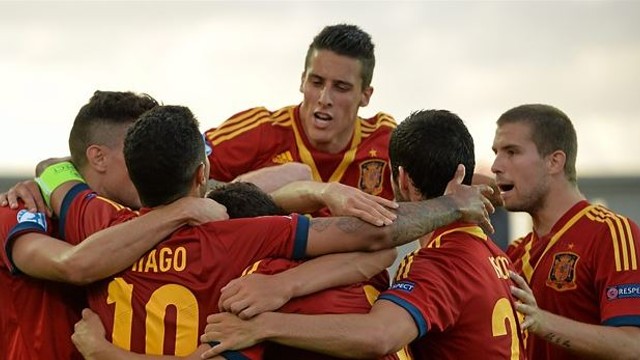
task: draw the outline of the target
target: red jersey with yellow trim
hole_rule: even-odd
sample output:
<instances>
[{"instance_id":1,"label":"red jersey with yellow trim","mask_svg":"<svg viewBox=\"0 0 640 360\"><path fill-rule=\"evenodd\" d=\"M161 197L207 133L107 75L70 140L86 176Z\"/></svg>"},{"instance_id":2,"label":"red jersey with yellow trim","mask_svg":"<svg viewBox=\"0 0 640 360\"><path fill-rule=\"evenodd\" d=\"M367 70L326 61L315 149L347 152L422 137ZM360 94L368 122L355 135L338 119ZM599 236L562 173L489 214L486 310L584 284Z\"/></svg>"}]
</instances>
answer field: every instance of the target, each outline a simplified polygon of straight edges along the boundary
<instances>
[{"instance_id":1,"label":"red jersey with yellow trim","mask_svg":"<svg viewBox=\"0 0 640 360\"><path fill-rule=\"evenodd\" d=\"M211 164L210 177L222 181L230 181L236 177L249 171L289 162L300 162L310 166L315 181L327 182L333 181L358 188L368 193L390 199L394 198L390 182L390 174L388 152L388 145L391 132L396 126L395 120L388 114L380 113L368 119L358 117L350 145L342 152L334 154L318 151L310 145L302 127L299 115L299 106L289 106L273 112L261 107L253 108L235 115L224 122L220 127L206 131L205 136L212 145L213 151L209 158Z\"/></svg>"},{"instance_id":2,"label":"red jersey with yellow trim","mask_svg":"<svg viewBox=\"0 0 640 360\"><path fill-rule=\"evenodd\" d=\"M73 332L73 325L80 319L79 308L72 306L85 295L73 286L32 278L20 273L13 263L11 254L13 241L20 236L32 232L51 235L53 231L51 222L41 213L30 213L22 207L16 210L0 206L0 236L3 242L2 260L0 267L0 352L2 359L27 360L43 358L58 359L83 359L72 343L70 338Z\"/></svg>"},{"instance_id":3,"label":"red jersey with yellow trim","mask_svg":"<svg viewBox=\"0 0 640 360\"><path fill-rule=\"evenodd\" d=\"M233 279L241 275L244 268L258 260L269 256L290 257L304 257L308 232L308 221L304 216L292 215L212 222L195 227L186 226L176 230L173 234L147 253L129 269L112 278L92 285L88 291L90 307L99 314L107 330L107 337L117 346L134 352L152 354L187 355L194 351L199 344L199 335L203 333L207 315L218 312L218 301L221 288ZM75 187L65 199L62 211L65 217L65 235L69 242L77 243L103 226L116 224L131 218L131 212L82 188ZM253 355L249 352L245 357L260 358Z\"/></svg>"},{"instance_id":4,"label":"red jersey with yellow trim","mask_svg":"<svg viewBox=\"0 0 640 360\"><path fill-rule=\"evenodd\" d=\"M640 272L638 268L638 252L640 248L640 230L634 222L599 205L592 205L582 200L565 213L552 228L551 232L543 237L530 233L507 249L507 253L514 262L515 268L528 282L535 295L539 307L551 312L583 323L614 326L640 326ZM528 336L527 350L530 359L577 359L578 357L535 336Z\"/></svg>"},{"instance_id":5,"label":"red jersey with yellow trim","mask_svg":"<svg viewBox=\"0 0 640 360\"><path fill-rule=\"evenodd\" d=\"M414 320L419 331L418 337L411 344L412 355L417 359L465 359L469 358L498 359L525 359L524 343L510 288L511 283L508 272L513 267L505 254L475 225L459 222L436 230L426 246L406 256L400 265L393 286L379 296L378 301L390 301L406 310Z\"/></svg>"},{"instance_id":6,"label":"red jersey with yellow trim","mask_svg":"<svg viewBox=\"0 0 640 360\"><path fill-rule=\"evenodd\" d=\"M282 312L312 315L323 314L368 313L380 292L386 289L386 285L381 289L379 283L367 281L344 286L331 288L305 296L292 299L277 311ZM339 359L332 356L316 353L296 348L284 346L276 343L266 342L264 359L295 360L301 359L310 360L318 360ZM245 271L243 275L249 274L254 272L269 275L276 274L298 266L302 262L279 258L269 258L257 262ZM412 359L406 350L401 350L397 354L389 355L381 358L387 360L395 360Z\"/></svg>"}]
</instances>

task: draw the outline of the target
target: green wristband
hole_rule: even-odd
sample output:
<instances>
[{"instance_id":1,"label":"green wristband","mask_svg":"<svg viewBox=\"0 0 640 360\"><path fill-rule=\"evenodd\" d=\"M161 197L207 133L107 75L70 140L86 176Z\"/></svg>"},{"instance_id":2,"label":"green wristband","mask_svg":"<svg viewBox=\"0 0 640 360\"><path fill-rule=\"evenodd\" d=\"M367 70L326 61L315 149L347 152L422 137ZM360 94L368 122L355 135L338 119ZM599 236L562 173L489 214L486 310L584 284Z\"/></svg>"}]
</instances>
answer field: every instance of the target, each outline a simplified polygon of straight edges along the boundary
<instances>
[{"instance_id":1,"label":"green wristband","mask_svg":"<svg viewBox=\"0 0 640 360\"><path fill-rule=\"evenodd\" d=\"M66 161L48 166L42 173L40 177L36 177L35 180L39 186L44 199L48 207L51 207L50 202L51 194L61 185L70 181L75 181L84 182L84 180L71 162Z\"/></svg>"}]
</instances>

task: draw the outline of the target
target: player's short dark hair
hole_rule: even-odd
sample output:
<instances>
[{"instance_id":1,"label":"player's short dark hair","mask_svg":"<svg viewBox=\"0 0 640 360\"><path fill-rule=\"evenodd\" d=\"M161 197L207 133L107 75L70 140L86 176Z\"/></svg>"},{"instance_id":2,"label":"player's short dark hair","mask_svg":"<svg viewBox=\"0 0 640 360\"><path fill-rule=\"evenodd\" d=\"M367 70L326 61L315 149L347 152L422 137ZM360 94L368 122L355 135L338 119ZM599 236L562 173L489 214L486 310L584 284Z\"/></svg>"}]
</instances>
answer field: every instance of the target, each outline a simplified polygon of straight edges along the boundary
<instances>
[{"instance_id":1,"label":"player's short dark hair","mask_svg":"<svg viewBox=\"0 0 640 360\"><path fill-rule=\"evenodd\" d=\"M125 138L124 151L125 160L130 177L138 192L143 205L151 207L169 203L187 195L191 189L194 174L198 167L205 162L205 151L203 139L199 129L198 121L187 107L179 106L158 106L143 114L129 129Z\"/></svg>"},{"instance_id":2,"label":"player's short dark hair","mask_svg":"<svg viewBox=\"0 0 640 360\"><path fill-rule=\"evenodd\" d=\"M512 108L501 115L497 121L498 126L510 123L524 123L529 125L531 132L531 139L536 146L539 154L543 157L548 155L558 150L563 151L566 156L566 161L564 167L565 175L570 182L576 183L577 179L576 168L577 146L577 134L569 117L562 111L552 106L543 104L526 104Z\"/></svg>"},{"instance_id":3,"label":"player's short dark hair","mask_svg":"<svg viewBox=\"0 0 640 360\"><path fill-rule=\"evenodd\" d=\"M109 129L114 126L132 123L144 113L158 105L157 101L147 94L138 94L131 92L124 92L104 91L96 90L90 100L79 111L73 123L68 142L72 160L79 169L83 168L87 163L86 150L90 145L104 145L113 146L119 141Z\"/></svg>"},{"instance_id":4,"label":"player's short dark hair","mask_svg":"<svg viewBox=\"0 0 640 360\"><path fill-rule=\"evenodd\" d=\"M227 212L230 218L243 218L276 215L286 215L285 211L275 203L271 196L264 192L254 184L245 182L236 182L218 186L210 191L206 196L227 207Z\"/></svg>"},{"instance_id":5,"label":"player's short dark hair","mask_svg":"<svg viewBox=\"0 0 640 360\"><path fill-rule=\"evenodd\" d=\"M443 195L448 183L453 177L459 164L464 164L466 171L463 183L470 186L475 166L474 143L468 130L461 119L457 115L445 110L420 110L412 113L393 130L390 141L389 152L392 174L395 180L398 176L398 167L402 166L414 182L414 186L419 190L425 200Z\"/></svg>"},{"instance_id":6,"label":"player's short dark hair","mask_svg":"<svg viewBox=\"0 0 640 360\"><path fill-rule=\"evenodd\" d=\"M324 27L321 32L316 35L309 47L305 59L305 72L309 64L311 57L315 50L328 50L340 55L350 57L359 60L362 68L361 72L362 84L363 89L370 86L372 79L375 63L374 44L372 43L371 36L356 25L342 24L338 24Z\"/></svg>"}]
</instances>

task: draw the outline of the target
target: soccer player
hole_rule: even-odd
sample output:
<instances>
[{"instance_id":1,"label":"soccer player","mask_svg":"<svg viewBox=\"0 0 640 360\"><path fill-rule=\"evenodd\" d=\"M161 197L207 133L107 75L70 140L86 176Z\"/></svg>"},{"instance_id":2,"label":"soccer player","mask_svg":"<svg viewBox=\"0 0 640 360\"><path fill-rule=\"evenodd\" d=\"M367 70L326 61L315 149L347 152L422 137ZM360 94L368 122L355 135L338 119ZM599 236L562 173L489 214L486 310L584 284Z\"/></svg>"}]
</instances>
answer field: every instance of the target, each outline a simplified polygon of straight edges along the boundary
<instances>
[{"instance_id":1,"label":"soccer player","mask_svg":"<svg viewBox=\"0 0 640 360\"><path fill-rule=\"evenodd\" d=\"M463 220L438 229L426 238L426 246L407 256L401 264L392 287L381 293L370 312L363 314L335 315L303 315L266 312L246 321L228 313L215 314L208 318L207 332L201 337L203 341L215 340L221 342L204 355L209 356L224 350L241 348L262 341L267 340L343 357L364 358L380 357L410 343L413 356L418 359L458 359L478 357L494 359L525 359L524 344L510 287L509 270L512 266L505 254L497 248L478 226ZM447 184L447 177L454 173L458 164L463 163L466 169L472 170L475 166L473 140L459 117L447 111L428 110L413 113L394 130L389 147L396 199L406 201L399 204L412 204L417 200L433 198L443 193ZM471 183L471 172L464 178L464 183Z\"/></svg>"},{"instance_id":2,"label":"soccer player","mask_svg":"<svg viewBox=\"0 0 640 360\"><path fill-rule=\"evenodd\" d=\"M129 266L157 242L177 228L188 223L203 223L220 217L221 209L212 202L184 199L163 209L156 215L147 216L95 234L80 245L74 246L54 238L57 234L56 225L42 213L28 212L22 205L16 209L5 207L0 208L0 237L3 250L0 263L0 302L2 306L0 312L0 352L8 359L35 359L44 356L57 359L80 358L70 340L74 323L79 319L84 297L84 293L75 287L38 279L44 279L81 285L115 274ZM80 112L79 117L88 115L88 108L97 104L100 110L91 115L100 125L94 132L86 129L79 136L90 139L86 142L87 153L100 152L102 156L102 164L112 161L113 152L101 140L118 142L112 137L117 135L117 126L107 123L124 114L129 123L136 117L158 103L148 97L127 93L97 93ZM87 176L91 184L112 194L117 194L118 189L124 189L122 200L128 195L127 188L121 181L113 181L111 186L97 182L93 176ZM60 173L45 173L41 175L42 182L55 182ZM68 171L69 167L58 167L62 171Z\"/></svg>"},{"instance_id":3,"label":"soccer player","mask_svg":"<svg viewBox=\"0 0 640 360\"><path fill-rule=\"evenodd\" d=\"M269 256L297 258L341 251L376 250L405 243L435 228L464 217L486 223L488 200L480 195L478 189L458 185L458 191L450 195L427 201L403 205L398 210L398 219L390 226L376 227L353 218L308 219L297 215L233 220L209 223L198 227L182 228L174 233L120 276L94 285L89 289L89 303L106 325L108 338L122 348L140 353L186 355L195 350L198 344L198 336L204 329L206 314L216 312L220 288L240 274L246 266ZM124 149L127 167L145 208L140 211L145 213L184 196L202 196L206 187L209 164L195 118L187 108L174 106L161 106L148 111L128 131ZM96 197L81 184L71 189L66 196L61 211L66 240L75 243L101 228L121 221L123 216L109 202Z\"/></svg>"},{"instance_id":4,"label":"soccer player","mask_svg":"<svg viewBox=\"0 0 640 360\"><path fill-rule=\"evenodd\" d=\"M271 111L261 107L253 108L234 115L217 128L206 131L205 135L214 149L209 158L211 165L210 176L216 180L229 181L241 174L256 169L289 162L300 162L308 165L311 169L314 181L339 182L388 199L392 199L387 147L390 133L395 126L395 120L388 114L380 113L369 119L359 118L358 108L367 106L373 92L371 84L375 63L374 48L370 35L354 25L339 24L325 27L313 40L308 49L301 78L300 90L303 94L302 104Z\"/></svg>"},{"instance_id":5,"label":"soccer player","mask_svg":"<svg viewBox=\"0 0 640 360\"><path fill-rule=\"evenodd\" d=\"M514 276L523 290L513 291L524 303L517 308L527 316L523 325L528 326L527 351L530 359L564 359L595 358L620 359L640 357L640 275L638 268L640 230L633 221L602 206L589 203L579 191L575 166L577 151L577 136L569 117L558 109L548 105L532 104L515 107L502 114L498 120L493 146L496 156L492 168L501 191L507 211L526 211L532 218L533 230L523 238L515 241L507 251L521 277Z\"/></svg>"}]
</instances>

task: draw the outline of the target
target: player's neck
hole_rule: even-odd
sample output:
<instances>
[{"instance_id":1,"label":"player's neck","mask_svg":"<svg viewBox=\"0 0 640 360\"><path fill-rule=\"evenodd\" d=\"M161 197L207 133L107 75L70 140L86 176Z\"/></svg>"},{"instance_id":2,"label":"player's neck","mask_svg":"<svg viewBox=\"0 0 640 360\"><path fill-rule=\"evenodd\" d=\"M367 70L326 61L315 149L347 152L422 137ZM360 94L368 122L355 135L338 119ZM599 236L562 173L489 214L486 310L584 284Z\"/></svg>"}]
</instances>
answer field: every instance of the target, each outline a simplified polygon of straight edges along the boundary
<instances>
[{"instance_id":1,"label":"player's neck","mask_svg":"<svg viewBox=\"0 0 640 360\"><path fill-rule=\"evenodd\" d=\"M350 128L349 131L345 131L345 132L334 137L327 141L320 141L312 139L309 135L309 130L306 126L306 122L301 120L304 136L311 147L316 150L325 153L336 154L346 150L349 146L353 137L355 130L355 126Z\"/></svg>"},{"instance_id":2,"label":"player's neck","mask_svg":"<svg viewBox=\"0 0 640 360\"><path fill-rule=\"evenodd\" d=\"M335 138L328 142L322 142L314 141L307 136L310 145L315 149L319 151L332 154L336 154L341 152L345 150L349 145L351 141L352 137L352 133L345 137L339 137Z\"/></svg>"},{"instance_id":3,"label":"player's neck","mask_svg":"<svg viewBox=\"0 0 640 360\"><path fill-rule=\"evenodd\" d=\"M79 170L87 185L95 192L100 196L107 196L105 189L104 183L101 176L93 171L87 168L83 169L79 169Z\"/></svg>"},{"instance_id":4,"label":"player's neck","mask_svg":"<svg viewBox=\"0 0 640 360\"><path fill-rule=\"evenodd\" d=\"M550 190L545 197L544 201L540 208L531 213L534 230L539 237L545 236L550 233L554 226L564 214L580 201L585 200L584 196L575 185L565 181L550 188Z\"/></svg>"}]
</instances>

